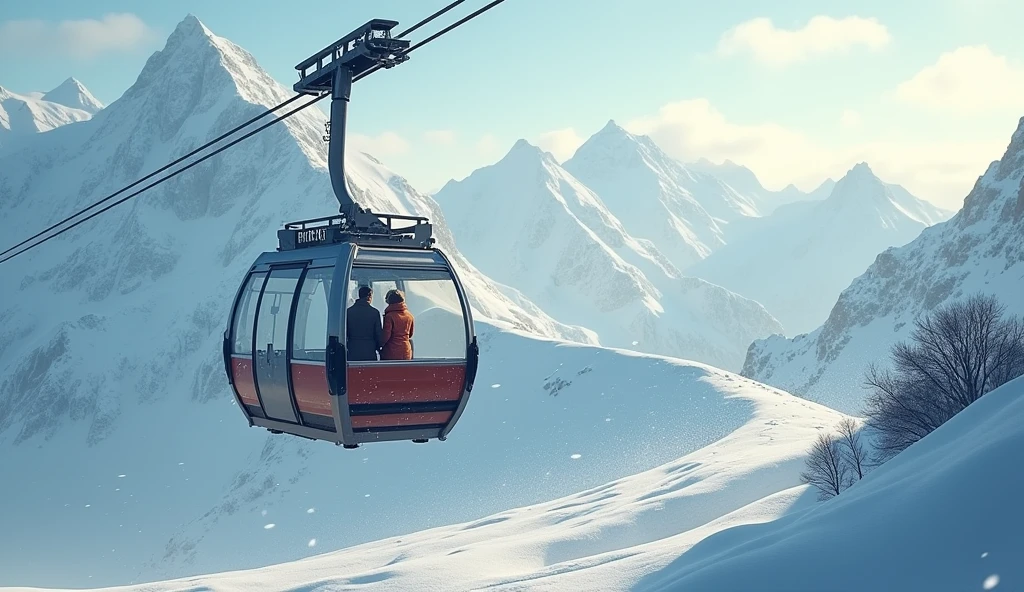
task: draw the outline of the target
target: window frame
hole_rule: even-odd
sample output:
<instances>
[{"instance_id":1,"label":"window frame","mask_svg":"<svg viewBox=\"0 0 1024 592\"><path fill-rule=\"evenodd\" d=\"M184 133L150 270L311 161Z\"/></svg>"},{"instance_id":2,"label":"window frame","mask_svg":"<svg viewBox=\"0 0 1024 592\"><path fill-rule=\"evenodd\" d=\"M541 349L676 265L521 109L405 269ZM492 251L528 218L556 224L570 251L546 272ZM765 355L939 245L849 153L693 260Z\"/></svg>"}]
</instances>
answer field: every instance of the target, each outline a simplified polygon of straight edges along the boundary
<instances>
[{"instance_id":1,"label":"window frame","mask_svg":"<svg viewBox=\"0 0 1024 592\"><path fill-rule=\"evenodd\" d=\"M451 268L435 264L416 265L404 262L391 265L377 261L361 263L356 256L350 266L344 282L344 292L340 299L343 304L342 314L348 307L350 284L354 281L360 270L367 270L384 272L434 274L440 277L432 278L421 278L420 281L445 281L451 283L459 305L459 314L463 330L464 346L459 357L441 358L416 358L409 360L345 361L349 367L365 367L411 365L438 366L455 365L466 365L469 360L469 349L473 341L472 323L468 303L461 284ZM348 328L342 327L343 335ZM381 280L385 281L393 281L398 284L398 280ZM408 280L401 278L403 282Z\"/></svg>"}]
</instances>

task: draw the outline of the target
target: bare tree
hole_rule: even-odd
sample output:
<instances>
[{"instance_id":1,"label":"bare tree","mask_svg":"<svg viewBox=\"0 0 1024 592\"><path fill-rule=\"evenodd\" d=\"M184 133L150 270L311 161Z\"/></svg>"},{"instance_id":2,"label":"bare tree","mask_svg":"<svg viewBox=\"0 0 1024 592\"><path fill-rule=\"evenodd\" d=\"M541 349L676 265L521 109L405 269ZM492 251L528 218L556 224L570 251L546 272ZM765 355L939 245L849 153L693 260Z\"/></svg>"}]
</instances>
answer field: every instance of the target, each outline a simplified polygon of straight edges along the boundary
<instances>
[{"instance_id":1,"label":"bare tree","mask_svg":"<svg viewBox=\"0 0 1024 592\"><path fill-rule=\"evenodd\" d=\"M856 478L851 475L851 482L862 479L869 460L867 449L864 444L856 421L848 417L840 421L838 425L840 442L843 446L843 452L844 458Z\"/></svg>"},{"instance_id":2,"label":"bare tree","mask_svg":"<svg viewBox=\"0 0 1024 592\"><path fill-rule=\"evenodd\" d=\"M843 456L839 441L832 434L820 433L811 449L807 463L807 470L801 474L801 481L809 484L819 489L819 500L826 500L840 494L843 488L848 485L848 468Z\"/></svg>"},{"instance_id":3,"label":"bare tree","mask_svg":"<svg viewBox=\"0 0 1024 592\"><path fill-rule=\"evenodd\" d=\"M891 350L893 369L880 370L872 364L867 373L866 383L873 391L867 402L868 423L879 431L878 449L883 457L891 457L925 436L985 394L1024 373L1024 324L1017 317L1003 318L1004 308L994 296L973 296L941 308L917 321L910 342L897 343Z\"/></svg>"}]
</instances>

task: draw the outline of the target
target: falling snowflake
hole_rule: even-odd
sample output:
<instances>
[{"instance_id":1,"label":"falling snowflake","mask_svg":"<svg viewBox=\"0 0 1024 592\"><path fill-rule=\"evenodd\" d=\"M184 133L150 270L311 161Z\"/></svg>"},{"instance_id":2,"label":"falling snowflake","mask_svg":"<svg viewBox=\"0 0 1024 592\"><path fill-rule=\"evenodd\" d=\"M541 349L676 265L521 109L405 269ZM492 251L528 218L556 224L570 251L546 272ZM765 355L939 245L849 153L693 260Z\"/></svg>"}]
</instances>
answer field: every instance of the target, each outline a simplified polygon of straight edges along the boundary
<instances>
[{"instance_id":1,"label":"falling snowflake","mask_svg":"<svg viewBox=\"0 0 1024 592\"><path fill-rule=\"evenodd\" d=\"M118 475L118 478L125 478L126 476L125 474L122 474Z\"/></svg>"},{"instance_id":2,"label":"falling snowflake","mask_svg":"<svg viewBox=\"0 0 1024 592\"><path fill-rule=\"evenodd\" d=\"M276 525L273 523L269 523L264 526L264 529L268 530L273 529Z\"/></svg>"},{"instance_id":3,"label":"falling snowflake","mask_svg":"<svg viewBox=\"0 0 1024 592\"><path fill-rule=\"evenodd\" d=\"M316 546L317 541L316 540L315 538L309 541L307 546L311 548Z\"/></svg>"},{"instance_id":4,"label":"falling snowflake","mask_svg":"<svg viewBox=\"0 0 1024 592\"><path fill-rule=\"evenodd\" d=\"M315 508L311 508L307 509L307 514L312 514L315 512Z\"/></svg>"},{"instance_id":5,"label":"falling snowflake","mask_svg":"<svg viewBox=\"0 0 1024 592\"><path fill-rule=\"evenodd\" d=\"M582 455L578 453L574 453L576 454L572 454L570 458L575 460L581 458Z\"/></svg>"},{"instance_id":6,"label":"falling snowflake","mask_svg":"<svg viewBox=\"0 0 1024 592\"><path fill-rule=\"evenodd\" d=\"M501 384L499 383L494 383L496 384L492 384L491 387L493 389L500 388Z\"/></svg>"},{"instance_id":7,"label":"falling snowflake","mask_svg":"<svg viewBox=\"0 0 1024 592\"><path fill-rule=\"evenodd\" d=\"M984 590L991 590L995 588L999 583L999 575L994 574L987 577L984 581L983 586Z\"/></svg>"}]
</instances>

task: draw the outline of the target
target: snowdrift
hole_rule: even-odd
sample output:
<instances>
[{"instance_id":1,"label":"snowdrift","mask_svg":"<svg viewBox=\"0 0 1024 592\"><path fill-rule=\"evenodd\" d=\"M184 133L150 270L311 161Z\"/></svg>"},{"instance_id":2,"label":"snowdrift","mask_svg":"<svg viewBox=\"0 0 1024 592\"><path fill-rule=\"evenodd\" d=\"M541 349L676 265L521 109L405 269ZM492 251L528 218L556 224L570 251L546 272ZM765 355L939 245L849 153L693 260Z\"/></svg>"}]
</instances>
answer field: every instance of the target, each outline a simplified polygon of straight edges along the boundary
<instances>
[{"instance_id":1,"label":"snowdrift","mask_svg":"<svg viewBox=\"0 0 1024 592\"><path fill-rule=\"evenodd\" d=\"M1017 590L1024 587L1024 507L1020 496L1024 475L1017 469L1024 460L1024 376L990 393L832 501L767 524L739 527L709 538L634 588L638 591L756 589L763 592L803 589L828 589L836 592L871 590Z\"/></svg>"},{"instance_id":2,"label":"snowdrift","mask_svg":"<svg viewBox=\"0 0 1024 592\"><path fill-rule=\"evenodd\" d=\"M785 487L802 463L801 453L817 429L814 423L830 424L835 414L789 397L770 396L762 387L736 381L737 395L755 401L752 420L721 442L664 466L551 502L520 508L483 519L372 543L291 563L242 572L218 574L117 590L147 592L202 589L211 591L348 589L371 590L589 590L642 592L747 590L790 592L795 590L864 591L926 590L933 592L969 590L1018 590L1024 580L1024 539L1020 535L1024 512L1019 495L1024 478L1015 468L1024 460L1024 376L992 392L833 500L819 504L806 486Z\"/></svg>"}]
</instances>

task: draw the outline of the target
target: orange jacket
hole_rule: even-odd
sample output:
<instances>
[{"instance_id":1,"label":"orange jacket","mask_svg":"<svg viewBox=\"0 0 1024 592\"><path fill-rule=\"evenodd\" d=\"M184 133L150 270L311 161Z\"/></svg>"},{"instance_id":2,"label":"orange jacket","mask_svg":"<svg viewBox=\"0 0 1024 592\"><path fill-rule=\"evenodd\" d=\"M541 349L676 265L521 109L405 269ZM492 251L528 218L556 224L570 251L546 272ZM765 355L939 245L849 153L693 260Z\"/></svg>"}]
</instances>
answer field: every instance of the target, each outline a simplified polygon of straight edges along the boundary
<instances>
[{"instance_id":1,"label":"orange jacket","mask_svg":"<svg viewBox=\"0 0 1024 592\"><path fill-rule=\"evenodd\" d=\"M412 351L411 340L414 330L414 317L408 310L404 302L391 304L386 307L383 323L383 332L382 336L383 346L381 350L381 360L412 360Z\"/></svg>"}]
</instances>

